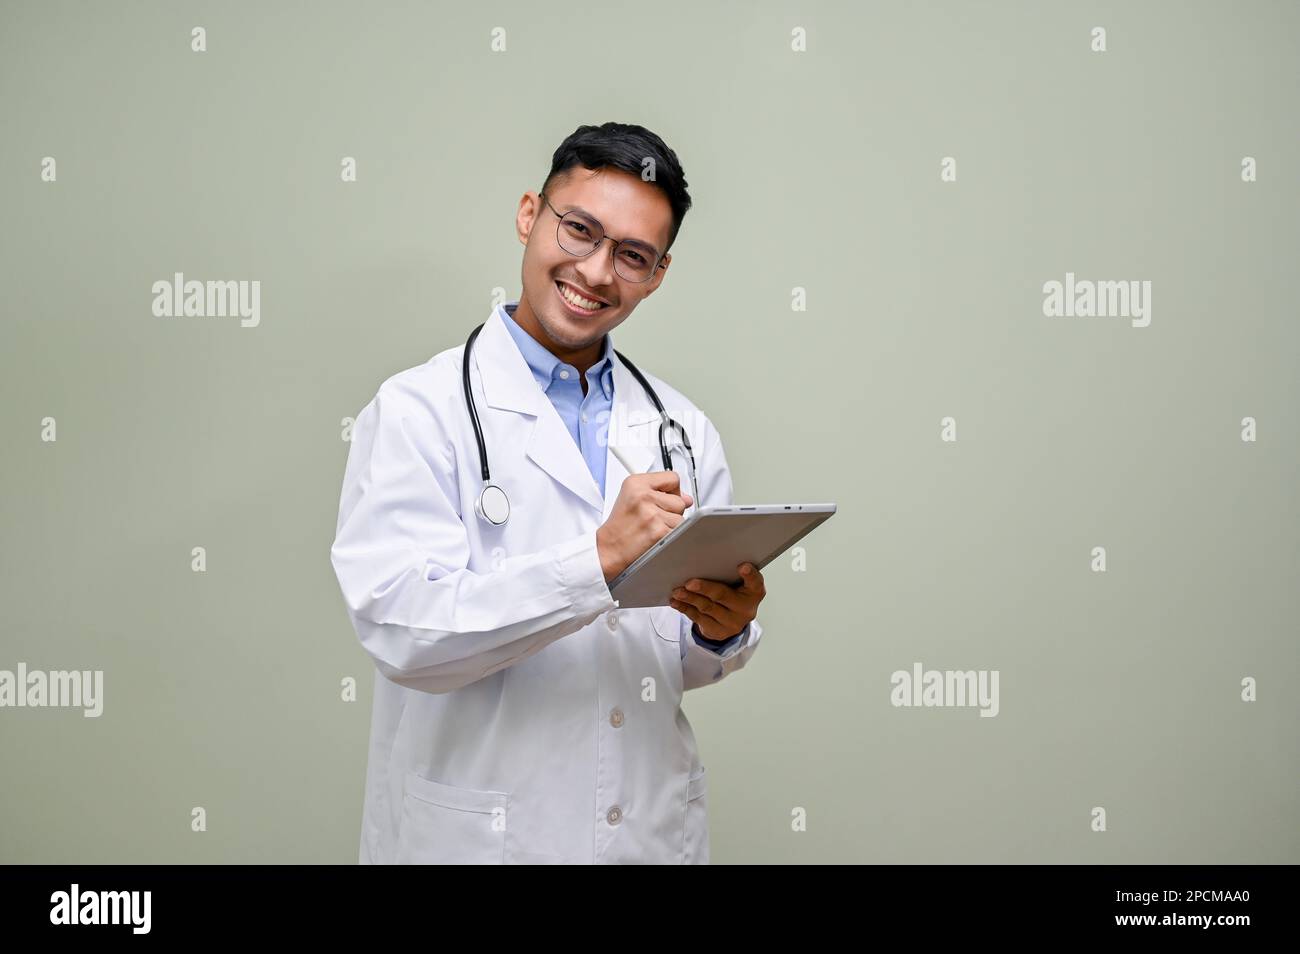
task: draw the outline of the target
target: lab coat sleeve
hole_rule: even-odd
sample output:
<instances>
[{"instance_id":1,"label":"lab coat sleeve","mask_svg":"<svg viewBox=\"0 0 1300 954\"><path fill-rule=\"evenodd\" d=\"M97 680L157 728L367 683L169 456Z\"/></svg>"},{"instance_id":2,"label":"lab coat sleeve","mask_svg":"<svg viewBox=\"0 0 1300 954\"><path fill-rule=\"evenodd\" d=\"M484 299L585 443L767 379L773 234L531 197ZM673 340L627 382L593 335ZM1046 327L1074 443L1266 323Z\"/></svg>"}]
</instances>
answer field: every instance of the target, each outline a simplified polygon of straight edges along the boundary
<instances>
[{"instance_id":1,"label":"lab coat sleeve","mask_svg":"<svg viewBox=\"0 0 1300 954\"><path fill-rule=\"evenodd\" d=\"M757 618L747 625L735 639L720 649L704 645L695 639L692 619L673 609L677 613L683 670L683 691L716 683L747 664L758 646L763 630ZM720 437L711 423L707 423L703 453L697 452L699 494L704 505L730 505L733 501L733 485Z\"/></svg>"},{"instance_id":2,"label":"lab coat sleeve","mask_svg":"<svg viewBox=\"0 0 1300 954\"><path fill-rule=\"evenodd\" d=\"M362 645L384 677L403 686L432 693L453 691L532 655L616 606L601 570L594 529L536 552L501 559L490 572L469 570L470 545L467 530L455 505L457 478L451 448L434 436L436 421L413 398L384 388L356 419L346 470L331 558L353 626Z\"/></svg>"}]
</instances>

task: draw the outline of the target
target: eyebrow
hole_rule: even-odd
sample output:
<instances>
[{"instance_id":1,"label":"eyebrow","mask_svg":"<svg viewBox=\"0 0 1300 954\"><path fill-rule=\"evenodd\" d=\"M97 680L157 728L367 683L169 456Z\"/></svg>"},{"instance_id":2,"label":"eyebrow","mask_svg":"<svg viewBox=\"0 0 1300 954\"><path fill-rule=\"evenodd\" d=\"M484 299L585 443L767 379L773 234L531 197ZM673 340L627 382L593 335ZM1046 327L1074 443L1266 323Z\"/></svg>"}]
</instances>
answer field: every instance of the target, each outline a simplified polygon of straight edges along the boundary
<instances>
[{"instance_id":1,"label":"eyebrow","mask_svg":"<svg viewBox=\"0 0 1300 954\"><path fill-rule=\"evenodd\" d=\"M575 211L580 212L598 222L600 221L597 216L582 207L575 205L570 205L563 211ZM656 245L639 238L629 238L625 237L625 240L629 240L645 246L653 251L657 256L659 253ZM601 223L603 229L603 223Z\"/></svg>"}]
</instances>

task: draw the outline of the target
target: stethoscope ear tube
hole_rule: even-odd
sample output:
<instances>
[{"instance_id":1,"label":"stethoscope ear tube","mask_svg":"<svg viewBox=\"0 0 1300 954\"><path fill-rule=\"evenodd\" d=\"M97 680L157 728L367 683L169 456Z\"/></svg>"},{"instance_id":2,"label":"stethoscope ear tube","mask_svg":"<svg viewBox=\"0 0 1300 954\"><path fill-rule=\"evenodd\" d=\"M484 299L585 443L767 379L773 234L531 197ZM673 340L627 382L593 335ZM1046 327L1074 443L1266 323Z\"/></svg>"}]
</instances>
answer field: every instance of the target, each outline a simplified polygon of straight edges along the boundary
<instances>
[{"instance_id":1,"label":"stethoscope ear tube","mask_svg":"<svg viewBox=\"0 0 1300 954\"><path fill-rule=\"evenodd\" d=\"M655 391L637 368L622 353L615 350L614 352L638 381L651 399L655 406L661 418L661 424L659 434L659 440L663 464L666 471L672 469L671 457L664 440L663 431L664 426L670 424L678 428L684 437L684 430L671 421ZM686 444L688 451L690 444Z\"/></svg>"},{"instance_id":2,"label":"stethoscope ear tube","mask_svg":"<svg viewBox=\"0 0 1300 954\"><path fill-rule=\"evenodd\" d=\"M664 415L660 428L659 436L661 449L665 462L665 470L672 470L671 457L664 436L664 428L671 427L676 429L682 443L685 454L689 461L692 485L693 505L698 506L700 502L696 476L697 472L692 449L684 429L680 424Z\"/></svg>"},{"instance_id":3,"label":"stethoscope ear tube","mask_svg":"<svg viewBox=\"0 0 1300 954\"><path fill-rule=\"evenodd\" d=\"M663 464L665 471L674 470L664 433L666 428L671 427L675 429L680 437L686 455L689 461L692 486L693 501L696 506L700 504L696 474L696 467L691 446L684 427L668 416L665 409L653 388L637 368L623 354L615 349L615 353L642 386L653 402L661 418L659 433L659 440Z\"/></svg>"},{"instance_id":4,"label":"stethoscope ear tube","mask_svg":"<svg viewBox=\"0 0 1300 954\"><path fill-rule=\"evenodd\" d=\"M463 384L479 452L481 467L482 478L485 483L490 482L490 473L486 449L479 420L473 398L470 381L469 360L474 341L484 326L480 324L471 333L466 343L463 358Z\"/></svg>"}]
</instances>

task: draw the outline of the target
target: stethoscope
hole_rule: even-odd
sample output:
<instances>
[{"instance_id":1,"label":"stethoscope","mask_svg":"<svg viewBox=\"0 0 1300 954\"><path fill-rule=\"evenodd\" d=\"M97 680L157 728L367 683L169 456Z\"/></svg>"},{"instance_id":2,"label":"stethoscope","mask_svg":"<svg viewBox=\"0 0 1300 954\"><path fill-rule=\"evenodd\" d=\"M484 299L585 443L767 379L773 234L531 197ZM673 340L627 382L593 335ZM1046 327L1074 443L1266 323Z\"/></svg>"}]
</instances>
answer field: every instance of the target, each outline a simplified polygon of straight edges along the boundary
<instances>
[{"instance_id":1,"label":"stethoscope","mask_svg":"<svg viewBox=\"0 0 1300 954\"><path fill-rule=\"evenodd\" d=\"M478 447L484 486L476 501L475 510L479 517L488 523L497 526L505 525L510 513L509 498L501 487L491 482L486 448L471 389L469 367L471 352L475 339L485 325L481 324L470 333L465 346L462 364L464 390ZM615 350L615 354L639 382L650 397L661 418L659 441L664 470L673 470L671 457L665 438L665 429L676 428L689 462L694 501L698 504L699 498L693 453L684 428L668 416L657 394L642 374L622 353Z\"/></svg>"}]
</instances>

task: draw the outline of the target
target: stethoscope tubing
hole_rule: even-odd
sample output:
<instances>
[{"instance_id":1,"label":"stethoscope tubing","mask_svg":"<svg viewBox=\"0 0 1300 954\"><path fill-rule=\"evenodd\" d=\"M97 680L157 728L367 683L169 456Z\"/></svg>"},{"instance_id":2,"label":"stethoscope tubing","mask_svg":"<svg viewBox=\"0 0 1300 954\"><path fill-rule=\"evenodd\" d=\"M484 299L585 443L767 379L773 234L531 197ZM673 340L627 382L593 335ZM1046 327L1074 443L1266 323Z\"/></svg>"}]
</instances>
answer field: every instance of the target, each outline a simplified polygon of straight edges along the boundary
<instances>
[{"instance_id":1,"label":"stethoscope tubing","mask_svg":"<svg viewBox=\"0 0 1300 954\"><path fill-rule=\"evenodd\" d=\"M470 358L474 342L483 327L484 323L473 329L466 342L462 362L462 378L470 418L478 448L484 489L481 493L476 510L483 519L495 525L503 524L508 517L508 500L503 489L492 483L486 446L481 425L473 397L470 378ZM692 486L695 495L694 504L699 505L695 463L692 448L684 427L669 417L656 392L641 372L620 352L615 349L614 353L640 383L650 398L660 416L659 441L663 466L666 471L674 468L665 438L665 430L670 427L677 430L690 463ZM505 502L506 512L499 521L485 511L484 498L490 488L497 490Z\"/></svg>"}]
</instances>

